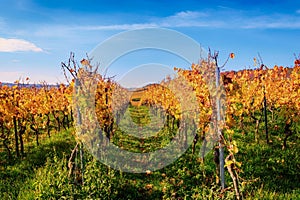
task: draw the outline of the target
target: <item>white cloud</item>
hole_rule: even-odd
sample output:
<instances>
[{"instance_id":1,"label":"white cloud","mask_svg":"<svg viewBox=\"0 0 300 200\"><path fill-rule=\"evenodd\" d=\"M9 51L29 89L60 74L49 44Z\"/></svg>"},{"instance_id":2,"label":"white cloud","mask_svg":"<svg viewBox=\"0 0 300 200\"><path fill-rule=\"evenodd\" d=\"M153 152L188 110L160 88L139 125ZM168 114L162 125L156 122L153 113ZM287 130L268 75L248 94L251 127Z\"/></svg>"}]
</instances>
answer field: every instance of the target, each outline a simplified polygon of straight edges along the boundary
<instances>
[{"instance_id":1,"label":"white cloud","mask_svg":"<svg viewBox=\"0 0 300 200\"><path fill-rule=\"evenodd\" d=\"M10 39L0 38L0 52L10 52L25 51L42 52L44 51L42 49L38 47L34 44L28 41L20 39Z\"/></svg>"},{"instance_id":2,"label":"white cloud","mask_svg":"<svg viewBox=\"0 0 300 200\"><path fill-rule=\"evenodd\" d=\"M169 16L159 18L155 18L148 22L143 23L129 24L96 25L94 26L79 26L71 27L70 30L81 30L86 31L101 30L105 31L114 30L126 30L142 28L157 27L164 27L168 28L181 27L205 27L218 28L241 29L300 29L300 17L296 15L288 14L282 14L254 15L251 12L247 11L228 9L222 9L220 10L208 10L204 12L196 11L182 11ZM296 12L300 13L300 9Z\"/></svg>"},{"instance_id":3,"label":"white cloud","mask_svg":"<svg viewBox=\"0 0 300 200\"><path fill-rule=\"evenodd\" d=\"M159 26L166 27L209 27L215 26L213 27L218 27L222 26L223 23L221 21L217 21L213 19L209 19L210 15L208 12L187 11L186 11L183 11L176 13L173 15L158 19L157 20L157 24L158 22Z\"/></svg>"},{"instance_id":4,"label":"white cloud","mask_svg":"<svg viewBox=\"0 0 300 200\"><path fill-rule=\"evenodd\" d=\"M20 81L20 83L24 83L27 82L26 79L28 76L30 84L31 83L41 83L45 81L45 82L49 84L66 83L65 77L61 74L61 76L59 73L50 75L46 73L40 73L42 72L37 73L20 71L0 71L0 82L5 83L13 83L16 81Z\"/></svg>"},{"instance_id":5,"label":"white cloud","mask_svg":"<svg viewBox=\"0 0 300 200\"><path fill-rule=\"evenodd\" d=\"M82 30L87 30L91 31L98 30L126 30L135 29L148 28L155 27L159 26L155 23L137 23L135 24L122 24L108 25L84 26L79 26L71 28L71 29Z\"/></svg>"},{"instance_id":6,"label":"white cloud","mask_svg":"<svg viewBox=\"0 0 300 200\"><path fill-rule=\"evenodd\" d=\"M200 17L204 17L208 16L208 14L204 12L190 11L180 11L182 12L175 13L175 15L169 17L176 19L196 19Z\"/></svg>"},{"instance_id":7,"label":"white cloud","mask_svg":"<svg viewBox=\"0 0 300 200\"><path fill-rule=\"evenodd\" d=\"M97 31L102 30L106 31L117 30L123 31L121 30L128 30L145 28L162 27L172 28L173 27L201 27L216 26L220 26L224 23L213 20L208 20L205 18L209 17L209 14L205 12L189 11L182 11L170 16L159 18L152 19L152 21L143 23L125 24L102 25L94 25L78 26L70 27L70 30L76 30ZM47 33L51 33L53 31L47 31Z\"/></svg>"},{"instance_id":8,"label":"white cloud","mask_svg":"<svg viewBox=\"0 0 300 200\"><path fill-rule=\"evenodd\" d=\"M204 12L192 11L184 11L176 13L174 15L163 18L157 19L156 23L160 26L167 27L200 27L223 28L239 28L254 29L258 28L269 29L300 29L300 18L298 15L288 14L283 14L273 13L261 15L258 14L254 16L250 11L240 10L226 9L222 9L218 10L208 10ZM300 14L300 9L296 12Z\"/></svg>"},{"instance_id":9,"label":"white cloud","mask_svg":"<svg viewBox=\"0 0 300 200\"><path fill-rule=\"evenodd\" d=\"M121 31L145 28L162 27L169 28L192 27L202 28L201 27L215 28L238 29L300 29L300 15L295 14L261 13L257 13L254 11L238 10L220 7L217 9L213 9L201 11L189 11L189 10L178 12L168 16L148 18L148 20L137 23L120 23L105 25L100 23L92 25L88 24L81 25L49 24L43 26L39 26L29 32L17 34L21 37L24 36L48 37L61 38L66 38L79 41L78 38L90 31ZM41 51L43 50L28 42L26 50L37 51ZM300 9L296 12L300 14ZM3 51L0 45L0 51Z\"/></svg>"},{"instance_id":10,"label":"white cloud","mask_svg":"<svg viewBox=\"0 0 300 200\"><path fill-rule=\"evenodd\" d=\"M272 22L266 22L250 23L246 25L242 26L241 27L241 28L250 29L299 29L300 27L300 23L287 22L281 21L283 22L278 22L274 21Z\"/></svg>"},{"instance_id":11,"label":"white cloud","mask_svg":"<svg viewBox=\"0 0 300 200\"><path fill-rule=\"evenodd\" d=\"M266 16L268 15L263 16L259 16L247 19L243 18L242 20L241 18L241 28L252 29L260 28L265 29L299 29L300 27L300 17L291 15L281 14L282 15L276 14L278 15L272 15Z\"/></svg>"},{"instance_id":12,"label":"white cloud","mask_svg":"<svg viewBox=\"0 0 300 200\"><path fill-rule=\"evenodd\" d=\"M12 83L18 80L20 80L24 79L25 75L25 72L19 71L9 71L11 72L5 71L1 71L0 74L0 82L5 82Z\"/></svg>"}]
</instances>

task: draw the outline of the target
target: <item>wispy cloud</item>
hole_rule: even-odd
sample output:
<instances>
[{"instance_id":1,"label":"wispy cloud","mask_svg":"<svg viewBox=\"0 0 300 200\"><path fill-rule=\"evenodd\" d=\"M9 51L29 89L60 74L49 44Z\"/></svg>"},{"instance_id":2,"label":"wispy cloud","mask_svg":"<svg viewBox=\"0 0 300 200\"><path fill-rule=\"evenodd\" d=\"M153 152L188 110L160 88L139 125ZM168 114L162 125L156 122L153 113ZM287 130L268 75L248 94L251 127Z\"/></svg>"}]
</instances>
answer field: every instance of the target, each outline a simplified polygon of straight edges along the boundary
<instances>
[{"instance_id":1,"label":"wispy cloud","mask_svg":"<svg viewBox=\"0 0 300 200\"><path fill-rule=\"evenodd\" d=\"M104 31L127 30L144 28L163 27L169 28L176 27L199 27L218 26L222 26L224 23L220 21L212 20L208 20L209 14L205 12L189 11L182 11L170 16L159 18L152 19L151 21L139 23L127 24L129 23L123 24L101 25L91 25L77 26L69 27L70 30L79 30L94 31L99 30Z\"/></svg>"},{"instance_id":2,"label":"wispy cloud","mask_svg":"<svg viewBox=\"0 0 300 200\"><path fill-rule=\"evenodd\" d=\"M90 31L99 30L123 30L138 29L145 28L158 27L159 25L155 23L136 23L132 24L122 24L108 25L104 25L86 26L75 26L70 28L70 29L79 30L86 30Z\"/></svg>"},{"instance_id":3,"label":"wispy cloud","mask_svg":"<svg viewBox=\"0 0 300 200\"><path fill-rule=\"evenodd\" d=\"M250 12L230 9L222 9L220 10L211 10L203 12L197 11L184 11L176 13L174 15L158 18L153 19L150 21L144 23L124 24L101 25L89 26L81 26L73 27L70 29L85 30L89 31L92 30L127 30L140 28L157 27L175 28L176 27L201 27L222 28L237 29L235 28L244 29L300 29L300 16L289 14L282 14L254 15ZM300 9L296 12L300 13Z\"/></svg>"},{"instance_id":4,"label":"wispy cloud","mask_svg":"<svg viewBox=\"0 0 300 200\"><path fill-rule=\"evenodd\" d=\"M13 83L16 81L20 81L20 83L24 83L27 82L26 79L27 77L30 78L30 83L42 83L45 81L49 84L66 83L65 79L66 78L62 75L55 76L55 75L52 76L48 74L44 73L39 73L20 71L1 71L0 69L0 82L4 83Z\"/></svg>"},{"instance_id":5,"label":"wispy cloud","mask_svg":"<svg viewBox=\"0 0 300 200\"><path fill-rule=\"evenodd\" d=\"M176 20L179 19L179 20L186 19L198 19L200 17L204 17L208 16L208 13L204 12L192 11L187 10L189 11L183 11L176 13L173 15L167 18L172 18Z\"/></svg>"},{"instance_id":6,"label":"wispy cloud","mask_svg":"<svg viewBox=\"0 0 300 200\"><path fill-rule=\"evenodd\" d=\"M158 24L162 26L169 27L209 27L214 28L253 29L300 29L300 16L292 14L280 14L276 13L264 14L256 13L254 16L253 12L247 11L222 8L218 10L211 10L204 12L188 11L180 12L168 17L160 19ZM300 14L300 9L296 12Z\"/></svg>"},{"instance_id":7,"label":"wispy cloud","mask_svg":"<svg viewBox=\"0 0 300 200\"><path fill-rule=\"evenodd\" d=\"M252 29L300 29L300 16L291 15L285 14L276 14L272 15L265 15L249 18L250 19L245 18L241 19L241 28Z\"/></svg>"},{"instance_id":8,"label":"wispy cloud","mask_svg":"<svg viewBox=\"0 0 300 200\"><path fill-rule=\"evenodd\" d=\"M208 12L188 11L183 11L176 13L173 15L163 18L158 19L157 22L159 26L172 28L173 27L213 27L211 26L218 27L223 26L224 23L222 21L218 21L212 18L210 18L210 13Z\"/></svg>"},{"instance_id":9,"label":"wispy cloud","mask_svg":"<svg viewBox=\"0 0 300 200\"><path fill-rule=\"evenodd\" d=\"M30 30L14 31L18 37L29 36L61 38L78 39L79 36L88 34L89 31L121 31L145 28L151 28L155 27L170 28L192 27L199 28L209 28L240 29L300 29L300 15L296 14L282 13L283 14L273 13L259 13L255 11L249 11L230 8L218 7L217 9L213 9L196 11L192 11L188 10L175 13L171 15L163 17L149 17L148 19L142 18L138 23L113 23L106 25L106 23L91 21L92 24L73 24L69 25L63 24L44 24L35 26ZM26 50L37 51L42 51L39 47L29 42L25 45L23 40L23 46L28 46ZM300 14L300 9L296 12ZM2 47L0 47L0 51L3 51Z\"/></svg>"},{"instance_id":10,"label":"wispy cloud","mask_svg":"<svg viewBox=\"0 0 300 200\"><path fill-rule=\"evenodd\" d=\"M22 80L24 78L25 74L25 72L21 71L0 71L0 81L3 82L9 82L11 83L18 80Z\"/></svg>"},{"instance_id":11,"label":"wispy cloud","mask_svg":"<svg viewBox=\"0 0 300 200\"><path fill-rule=\"evenodd\" d=\"M32 43L28 41L20 39L12 39L0 38L0 52L10 52L25 51L42 52L44 51L39 47Z\"/></svg>"}]
</instances>

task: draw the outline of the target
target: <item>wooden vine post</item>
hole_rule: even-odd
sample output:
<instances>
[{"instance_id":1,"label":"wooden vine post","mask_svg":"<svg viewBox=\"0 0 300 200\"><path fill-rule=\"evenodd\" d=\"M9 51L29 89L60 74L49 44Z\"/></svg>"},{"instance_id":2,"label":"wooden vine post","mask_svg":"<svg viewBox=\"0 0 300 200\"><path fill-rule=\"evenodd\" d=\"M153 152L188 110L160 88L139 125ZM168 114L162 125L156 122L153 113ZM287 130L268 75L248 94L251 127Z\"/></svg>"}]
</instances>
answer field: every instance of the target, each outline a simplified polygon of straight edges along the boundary
<instances>
[{"instance_id":1,"label":"wooden vine post","mask_svg":"<svg viewBox=\"0 0 300 200\"><path fill-rule=\"evenodd\" d=\"M221 128L220 129L221 113L221 102L220 95L218 94L215 95L216 110L217 118L215 124L215 132L216 130L218 136L219 142L218 146L219 152L215 152L218 154L219 161L218 165L219 169L219 176L222 190L226 189L225 188L225 169L224 150L224 139ZM212 58L215 62L215 80L216 90L219 90L220 86L220 68L218 65L218 56L219 52L217 51L214 52L214 55L212 55L210 49L209 50L209 59Z\"/></svg>"},{"instance_id":2,"label":"wooden vine post","mask_svg":"<svg viewBox=\"0 0 300 200\"><path fill-rule=\"evenodd\" d=\"M218 123L221 121L221 104L220 97L217 93L216 98L217 117L216 129L218 134L219 140L219 160L220 172L220 176L221 188L224 189L225 189L225 169L224 164L225 166L224 159L224 147L223 149L224 144L222 132ZM220 86L220 69L218 66L217 61L216 64L216 89L218 90ZM215 60L217 60L217 55L219 54L215 54Z\"/></svg>"}]
</instances>

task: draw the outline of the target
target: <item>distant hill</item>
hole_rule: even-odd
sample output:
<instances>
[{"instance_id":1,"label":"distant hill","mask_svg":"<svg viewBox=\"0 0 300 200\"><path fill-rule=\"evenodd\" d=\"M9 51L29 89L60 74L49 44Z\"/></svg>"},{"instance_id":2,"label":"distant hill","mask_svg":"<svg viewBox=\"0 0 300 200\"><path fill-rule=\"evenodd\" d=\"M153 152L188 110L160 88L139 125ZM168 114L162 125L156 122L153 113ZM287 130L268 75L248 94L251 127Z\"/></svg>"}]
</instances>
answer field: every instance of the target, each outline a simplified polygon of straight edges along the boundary
<instances>
[{"instance_id":1,"label":"distant hill","mask_svg":"<svg viewBox=\"0 0 300 200\"><path fill-rule=\"evenodd\" d=\"M20 83L18 84L14 83L0 82L0 86L3 85L1 86L7 85L5 86L12 87L18 85L20 86L18 87L28 87L28 88L32 87L41 88L45 86L44 84L32 84ZM59 84L47 84L46 83L47 87L53 88L51 87L59 87Z\"/></svg>"}]
</instances>

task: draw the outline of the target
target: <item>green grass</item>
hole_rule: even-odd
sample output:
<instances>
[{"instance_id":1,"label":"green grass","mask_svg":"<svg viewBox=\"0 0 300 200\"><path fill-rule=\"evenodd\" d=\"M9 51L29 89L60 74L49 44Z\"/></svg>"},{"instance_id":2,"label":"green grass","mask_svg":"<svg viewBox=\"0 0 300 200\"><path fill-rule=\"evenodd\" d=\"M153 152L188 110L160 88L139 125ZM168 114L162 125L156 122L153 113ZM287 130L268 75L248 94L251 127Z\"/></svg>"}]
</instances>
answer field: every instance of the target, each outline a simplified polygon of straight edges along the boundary
<instances>
[{"instance_id":1,"label":"green grass","mask_svg":"<svg viewBox=\"0 0 300 200\"><path fill-rule=\"evenodd\" d=\"M67 166L70 154L76 143L71 130L54 134L49 138L42 139L39 147L33 144L26 144L26 157L8 162L1 162L0 169L0 199L109 199L228 199L235 199L231 180L227 172L226 179L227 190L223 192L215 182L215 165L213 161L213 151L209 152L202 163L198 156L201 143L197 144L197 151L193 156L191 148L174 163L150 174L142 174L124 173L110 168L99 162L84 149L84 185L73 183L79 176L68 178L69 170ZM253 133L250 132L246 135L241 135L237 129L234 139L238 142L239 151L235 158L242 163L240 175L240 187L245 199L300 199L300 161L300 146L297 135L291 136L288 141L288 146L287 150L282 150L282 133L271 132L270 137L273 143L267 144L263 139L255 143ZM133 139L119 131L114 137L115 142L126 141ZM130 150L138 150L139 140ZM154 138L144 143L153 141L156 147L165 143L155 143ZM159 134L168 136L167 128ZM148 112L146 108L141 108L141 112ZM4 154L0 154L1 160L6 158Z\"/></svg>"},{"instance_id":2,"label":"green grass","mask_svg":"<svg viewBox=\"0 0 300 200\"><path fill-rule=\"evenodd\" d=\"M25 190L28 185L24 184L28 181L35 178L36 170L45 167L47 160L50 160L54 158L54 156L58 159L62 159L65 154L69 155L75 143L73 136L71 134L71 130L52 135L54 137L44 139L40 145L36 146L32 143L26 146L27 153L25 157L21 159L16 159L12 161L4 163L0 168L0 193L1 199L14 199L18 196L20 191ZM2 154L1 155L1 159L6 157Z\"/></svg>"},{"instance_id":3,"label":"green grass","mask_svg":"<svg viewBox=\"0 0 300 200\"><path fill-rule=\"evenodd\" d=\"M113 143L118 146L125 150L136 152L150 152L165 147L173 138L176 134L178 127L171 128L165 124L166 116L157 116L151 108L147 106L142 105L137 107L131 105L128 110L124 114L122 119L119 125L118 130L115 134L113 138ZM156 112L160 112L161 110L157 108Z\"/></svg>"}]
</instances>

